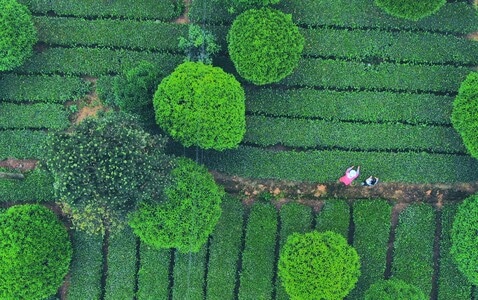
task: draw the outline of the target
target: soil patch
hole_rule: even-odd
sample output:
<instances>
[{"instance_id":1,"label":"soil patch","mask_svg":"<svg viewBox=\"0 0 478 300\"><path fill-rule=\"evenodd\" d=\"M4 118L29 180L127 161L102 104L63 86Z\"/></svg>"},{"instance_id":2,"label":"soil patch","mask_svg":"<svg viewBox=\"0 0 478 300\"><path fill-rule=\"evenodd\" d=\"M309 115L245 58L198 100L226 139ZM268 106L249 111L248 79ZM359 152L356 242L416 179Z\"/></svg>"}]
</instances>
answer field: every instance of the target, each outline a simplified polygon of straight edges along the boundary
<instances>
[{"instance_id":1,"label":"soil patch","mask_svg":"<svg viewBox=\"0 0 478 300\"><path fill-rule=\"evenodd\" d=\"M190 23L189 16L189 10L191 2L191 0L184 0L184 6L185 8L183 14L175 20L174 19L173 23L180 24L188 24Z\"/></svg>"},{"instance_id":2,"label":"soil patch","mask_svg":"<svg viewBox=\"0 0 478 300\"><path fill-rule=\"evenodd\" d=\"M106 111L107 109L101 102L96 91L96 86L97 78L85 76L84 80L91 82L93 87L91 91L86 96L84 100L83 98L84 105L80 105L79 111L72 117L72 121L74 124L78 124L86 118L95 116L101 111Z\"/></svg>"},{"instance_id":3,"label":"soil patch","mask_svg":"<svg viewBox=\"0 0 478 300\"><path fill-rule=\"evenodd\" d=\"M23 172L29 171L35 169L36 165L38 164L38 160L34 160L30 159L21 160L10 158L6 160L0 161L0 167L6 168L18 171Z\"/></svg>"}]
</instances>

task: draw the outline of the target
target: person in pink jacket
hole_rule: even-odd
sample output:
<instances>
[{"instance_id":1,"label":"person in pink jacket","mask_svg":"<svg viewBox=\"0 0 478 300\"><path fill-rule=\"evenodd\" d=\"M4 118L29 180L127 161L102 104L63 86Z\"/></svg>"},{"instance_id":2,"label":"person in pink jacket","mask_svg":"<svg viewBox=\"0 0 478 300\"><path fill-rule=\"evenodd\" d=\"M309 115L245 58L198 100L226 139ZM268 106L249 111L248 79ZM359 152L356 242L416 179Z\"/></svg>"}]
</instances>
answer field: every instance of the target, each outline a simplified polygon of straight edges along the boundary
<instances>
[{"instance_id":1,"label":"person in pink jacket","mask_svg":"<svg viewBox=\"0 0 478 300\"><path fill-rule=\"evenodd\" d=\"M354 166L350 167L346 170L345 175L338 180L346 185L350 185L360 174L360 166L358 166L357 170L353 170Z\"/></svg>"}]
</instances>

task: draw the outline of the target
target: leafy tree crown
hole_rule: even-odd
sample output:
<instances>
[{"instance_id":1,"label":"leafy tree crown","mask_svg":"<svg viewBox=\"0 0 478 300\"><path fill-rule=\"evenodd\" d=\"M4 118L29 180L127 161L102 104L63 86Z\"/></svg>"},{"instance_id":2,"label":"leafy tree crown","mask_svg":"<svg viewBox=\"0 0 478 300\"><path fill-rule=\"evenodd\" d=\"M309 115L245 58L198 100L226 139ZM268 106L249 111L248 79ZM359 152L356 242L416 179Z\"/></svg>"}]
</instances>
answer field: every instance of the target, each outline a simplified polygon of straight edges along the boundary
<instances>
[{"instance_id":1,"label":"leafy tree crown","mask_svg":"<svg viewBox=\"0 0 478 300\"><path fill-rule=\"evenodd\" d=\"M446 2L446 0L375 0L376 5L383 9L389 14L393 16L405 19L416 21L422 18L429 16L434 13L438 11Z\"/></svg>"}]
</instances>

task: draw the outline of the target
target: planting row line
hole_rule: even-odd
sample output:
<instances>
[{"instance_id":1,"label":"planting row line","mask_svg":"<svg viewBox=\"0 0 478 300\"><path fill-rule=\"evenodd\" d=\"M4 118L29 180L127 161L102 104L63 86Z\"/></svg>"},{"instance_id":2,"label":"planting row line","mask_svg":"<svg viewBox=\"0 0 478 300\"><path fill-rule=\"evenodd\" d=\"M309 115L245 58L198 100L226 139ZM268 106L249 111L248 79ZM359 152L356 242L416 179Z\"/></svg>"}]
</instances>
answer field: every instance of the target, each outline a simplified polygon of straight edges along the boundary
<instances>
[{"instance_id":1,"label":"planting row line","mask_svg":"<svg viewBox=\"0 0 478 300\"><path fill-rule=\"evenodd\" d=\"M23 175L26 177L22 180L0 180L0 202L24 202L26 201L45 202L54 200L53 179L51 173L40 167L36 167L35 169ZM0 169L0 171L11 172L11 170L6 169L4 170Z\"/></svg>"},{"instance_id":2,"label":"planting row line","mask_svg":"<svg viewBox=\"0 0 478 300\"><path fill-rule=\"evenodd\" d=\"M47 136L47 132L38 130L33 131L31 130L22 130L4 130L0 131L0 160L9 158L26 159L41 159L45 157L43 146Z\"/></svg>"},{"instance_id":3,"label":"planting row line","mask_svg":"<svg viewBox=\"0 0 478 300\"><path fill-rule=\"evenodd\" d=\"M28 105L21 105L5 102L0 102L0 128L7 129L45 128L59 130L67 128L70 124L68 117L68 114L63 105L59 104L45 103L39 103Z\"/></svg>"},{"instance_id":4,"label":"planting row line","mask_svg":"<svg viewBox=\"0 0 478 300\"><path fill-rule=\"evenodd\" d=\"M185 25L152 21L118 20L107 20L103 19L91 20L78 18L60 17L50 17L38 16L32 19L38 31L38 40L50 44L71 46L76 46L80 45L85 46L116 47L132 48L142 50L151 50L174 51L178 51L178 38L181 36L187 37L188 27Z\"/></svg>"},{"instance_id":5,"label":"planting row line","mask_svg":"<svg viewBox=\"0 0 478 300\"><path fill-rule=\"evenodd\" d=\"M35 53L25 64L15 70L16 72L32 74L57 74L98 76L103 74L120 73L124 69L130 68L143 60L148 61L155 65L166 74L170 73L179 64L184 60L184 56L179 54L159 53L155 53L144 51L140 52L120 49L121 50L114 50L106 48L93 48L78 47L74 48L49 48L39 53Z\"/></svg>"},{"instance_id":6,"label":"planting row line","mask_svg":"<svg viewBox=\"0 0 478 300\"><path fill-rule=\"evenodd\" d=\"M346 122L303 119L294 119L278 117L246 116L247 130L243 141L265 147L278 144L291 147L310 148L321 147L330 148L336 147L345 149L376 150L392 150L401 151L405 150L439 152L456 153L467 153L460 137L452 127L407 125L396 123L379 124L375 123L366 124Z\"/></svg>"},{"instance_id":7,"label":"planting row line","mask_svg":"<svg viewBox=\"0 0 478 300\"><path fill-rule=\"evenodd\" d=\"M146 18L158 19L167 21L178 17L181 12L176 0L164 0L160 1L152 0L145 0L137 2L132 5L130 1L126 0L104 1L88 1L66 0L19 0L19 2L25 5L34 13L38 13L45 14L53 12L59 15L69 15L85 17L119 17L139 19Z\"/></svg>"},{"instance_id":8,"label":"planting row line","mask_svg":"<svg viewBox=\"0 0 478 300\"><path fill-rule=\"evenodd\" d=\"M471 33L477 30L478 16L472 6L467 2L450 2L444 5L437 13L418 21L410 21L392 17L379 8L372 2L368 0L352 0L347 2L347 7L354 9L346 9L343 2L331 0L322 1L310 0L283 0L274 7L286 13L292 14L294 22L303 26L337 26L355 28L377 28L383 30L391 30L428 31L463 35ZM230 24L236 16L228 11L229 7L219 2L204 0L194 0L192 4L189 14L191 20L196 23L223 24Z\"/></svg>"},{"instance_id":9,"label":"planting row line","mask_svg":"<svg viewBox=\"0 0 478 300\"><path fill-rule=\"evenodd\" d=\"M449 125L454 97L429 94L417 94L403 93L358 91L350 92L342 92L327 90L316 90L308 88L298 89L272 89L268 88L258 89L246 89L246 108L247 112L265 114L274 116L291 117L318 118L329 120L334 120L374 122L403 122L411 124L423 123Z\"/></svg>"},{"instance_id":10,"label":"planting row line","mask_svg":"<svg viewBox=\"0 0 478 300\"><path fill-rule=\"evenodd\" d=\"M36 102L63 103L69 100L77 100L83 97L90 89L90 84L78 77L51 75L53 76L41 75L36 76L30 75L6 74L0 77L0 100L12 102Z\"/></svg>"},{"instance_id":11,"label":"planting row line","mask_svg":"<svg viewBox=\"0 0 478 300\"><path fill-rule=\"evenodd\" d=\"M372 174L384 181L395 181L419 183L454 182L465 182L477 180L476 170L478 166L478 162L469 156L410 152L395 153L391 152L361 152L334 150L312 151L277 151L245 146L240 146L236 149L219 152L205 152L205 162L209 168L230 174L253 178L269 178L302 181L319 182L335 182L349 165L361 165L362 174Z\"/></svg>"}]
</instances>

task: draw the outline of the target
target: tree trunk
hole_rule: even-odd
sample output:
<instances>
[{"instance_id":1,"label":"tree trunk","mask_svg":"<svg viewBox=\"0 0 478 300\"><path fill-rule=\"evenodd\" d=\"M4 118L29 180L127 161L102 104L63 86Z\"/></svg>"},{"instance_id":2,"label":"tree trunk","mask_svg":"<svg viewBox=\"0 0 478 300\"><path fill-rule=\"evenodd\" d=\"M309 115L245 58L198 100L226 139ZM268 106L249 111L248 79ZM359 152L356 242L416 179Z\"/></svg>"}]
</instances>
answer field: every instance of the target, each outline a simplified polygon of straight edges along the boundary
<instances>
[{"instance_id":1,"label":"tree trunk","mask_svg":"<svg viewBox=\"0 0 478 300\"><path fill-rule=\"evenodd\" d=\"M24 175L20 173L12 173L0 172L0 178L11 179L22 180L24 179Z\"/></svg>"}]
</instances>

